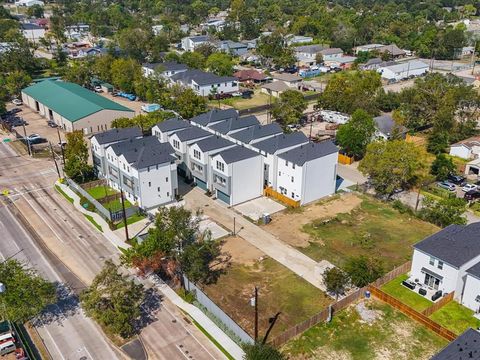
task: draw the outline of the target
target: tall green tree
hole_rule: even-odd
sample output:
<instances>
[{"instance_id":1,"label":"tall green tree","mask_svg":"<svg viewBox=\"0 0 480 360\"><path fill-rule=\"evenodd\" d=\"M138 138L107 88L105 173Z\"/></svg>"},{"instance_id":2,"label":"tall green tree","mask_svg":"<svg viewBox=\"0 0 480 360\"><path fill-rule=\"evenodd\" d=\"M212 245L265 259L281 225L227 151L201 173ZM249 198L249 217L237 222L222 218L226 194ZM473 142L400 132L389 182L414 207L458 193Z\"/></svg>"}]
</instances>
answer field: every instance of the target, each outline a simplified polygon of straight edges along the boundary
<instances>
[{"instance_id":1,"label":"tall green tree","mask_svg":"<svg viewBox=\"0 0 480 360\"><path fill-rule=\"evenodd\" d=\"M323 281L326 287L327 291L334 294L337 300L339 295L344 293L349 283L349 279L347 274L341 269L336 267L333 267L326 270L323 274Z\"/></svg>"},{"instance_id":2,"label":"tall green tree","mask_svg":"<svg viewBox=\"0 0 480 360\"><path fill-rule=\"evenodd\" d=\"M452 224L463 225L467 223L467 220L464 214L466 210L466 201L463 199L454 197L440 200L436 200L426 196L423 201L423 206L418 215L425 220L437 225L441 227L445 227Z\"/></svg>"},{"instance_id":3,"label":"tall green tree","mask_svg":"<svg viewBox=\"0 0 480 360\"><path fill-rule=\"evenodd\" d=\"M256 49L257 54L261 57L263 64L270 67L275 66L280 68L283 67L283 68L291 66L295 64L296 60L295 55L294 57L293 49L288 46L280 32L273 32L272 34L265 36L261 36L258 42Z\"/></svg>"},{"instance_id":4,"label":"tall green tree","mask_svg":"<svg viewBox=\"0 0 480 360\"><path fill-rule=\"evenodd\" d=\"M292 124L298 124L303 113L307 107L307 102L304 97L302 93L296 90L287 90L280 94L279 99L273 104L271 112L273 117L280 123L284 126Z\"/></svg>"},{"instance_id":5,"label":"tall green tree","mask_svg":"<svg viewBox=\"0 0 480 360\"><path fill-rule=\"evenodd\" d=\"M222 76L231 76L233 73L233 64L231 56L227 54L218 52L217 53L213 53L207 58L206 63L206 68L217 75Z\"/></svg>"},{"instance_id":6,"label":"tall green tree","mask_svg":"<svg viewBox=\"0 0 480 360\"><path fill-rule=\"evenodd\" d=\"M435 176L436 180L442 181L446 179L450 173L454 173L456 169L454 164L451 158L446 155L442 153L437 155L431 166L430 173Z\"/></svg>"},{"instance_id":7,"label":"tall green tree","mask_svg":"<svg viewBox=\"0 0 480 360\"><path fill-rule=\"evenodd\" d=\"M200 114L206 111L207 107L207 102L205 98L198 95L191 89L183 89L175 98L174 109L184 118L188 119Z\"/></svg>"},{"instance_id":8,"label":"tall green tree","mask_svg":"<svg viewBox=\"0 0 480 360\"><path fill-rule=\"evenodd\" d=\"M373 282L382 276L384 272L383 263L377 259L371 257L361 256L356 257L350 257L347 261L344 268L350 279L353 284L358 287L363 287Z\"/></svg>"},{"instance_id":9,"label":"tall green tree","mask_svg":"<svg viewBox=\"0 0 480 360\"><path fill-rule=\"evenodd\" d=\"M353 113L349 122L343 125L341 125L337 132L336 138L342 149L344 149L348 156L352 156L358 159L363 157L365 153L367 145L370 143L375 132L375 123L372 117L365 110L358 109Z\"/></svg>"},{"instance_id":10,"label":"tall green tree","mask_svg":"<svg viewBox=\"0 0 480 360\"><path fill-rule=\"evenodd\" d=\"M142 72L140 64L136 61L132 59L120 58L113 61L111 68L111 73L112 83L118 88L126 92L130 93L134 92L134 85L136 80L142 77Z\"/></svg>"},{"instance_id":11,"label":"tall green tree","mask_svg":"<svg viewBox=\"0 0 480 360\"><path fill-rule=\"evenodd\" d=\"M44 16L44 11L43 6L36 4L27 8L27 15L31 17L39 18L43 18Z\"/></svg>"},{"instance_id":12,"label":"tall green tree","mask_svg":"<svg viewBox=\"0 0 480 360\"><path fill-rule=\"evenodd\" d=\"M206 59L201 53L193 51L194 52L188 52L188 51L183 53L180 57L180 62L186 65L191 68L196 69L204 69L205 65Z\"/></svg>"},{"instance_id":13,"label":"tall green tree","mask_svg":"<svg viewBox=\"0 0 480 360\"><path fill-rule=\"evenodd\" d=\"M4 315L8 320L16 322L23 322L29 320L40 313L47 306L56 302L57 299L55 286L51 283L41 277L33 270L26 267L16 260L11 259L0 263L0 281L5 287L5 292L0 294L0 304L4 304L6 312L0 311L3 319Z\"/></svg>"},{"instance_id":14,"label":"tall green tree","mask_svg":"<svg viewBox=\"0 0 480 360\"><path fill-rule=\"evenodd\" d=\"M87 315L96 321L111 334L115 334L125 338L132 336L135 332L135 323L139 318L141 314L141 306L145 296L142 284L136 284L126 276L122 275L118 267L112 261L106 261L102 270L94 279L92 283L80 296L81 304Z\"/></svg>"},{"instance_id":15,"label":"tall green tree","mask_svg":"<svg viewBox=\"0 0 480 360\"><path fill-rule=\"evenodd\" d=\"M93 178L93 168L88 162L88 146L84 138L83 132L80 129L66 134L66 139L67 143L65 149L65 161L64 170L66 175L78 183L83 183Z\"/></svg>"},{"instance_id":16,"label":"tall green tree","mask_svg":"<svg viewBox=\"0 0 480 360\"><path fill-rule=\"evenodd\" d=\"M24 71L13 71L6 76L5 81L5 86L7 90L9 96L14 97L18 97L20 94L22 89L30 85L32 78Z\"/></svg>"}]
</instances>

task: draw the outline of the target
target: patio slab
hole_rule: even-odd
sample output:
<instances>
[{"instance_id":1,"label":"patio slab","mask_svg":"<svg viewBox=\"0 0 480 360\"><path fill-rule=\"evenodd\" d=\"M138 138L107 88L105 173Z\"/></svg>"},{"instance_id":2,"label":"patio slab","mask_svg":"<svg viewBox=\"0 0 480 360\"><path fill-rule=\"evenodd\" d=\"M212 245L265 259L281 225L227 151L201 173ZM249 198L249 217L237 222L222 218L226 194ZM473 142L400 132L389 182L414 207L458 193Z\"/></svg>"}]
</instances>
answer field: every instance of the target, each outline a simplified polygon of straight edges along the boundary
<instances>
[{"instance_id":1,"label":"patio slab","mask_svg":"<svg viewBox=\"0 0 480 360\"><path fill-rule=\"evenodd\" d=\"M272 214L283 210L287 207L269 198L263 196L258 198L257 198L241 204L235 206L234 209L239 212L243 215L248 217L255 221L259 220L265 213Z\"/></svg>"}]
</instances>

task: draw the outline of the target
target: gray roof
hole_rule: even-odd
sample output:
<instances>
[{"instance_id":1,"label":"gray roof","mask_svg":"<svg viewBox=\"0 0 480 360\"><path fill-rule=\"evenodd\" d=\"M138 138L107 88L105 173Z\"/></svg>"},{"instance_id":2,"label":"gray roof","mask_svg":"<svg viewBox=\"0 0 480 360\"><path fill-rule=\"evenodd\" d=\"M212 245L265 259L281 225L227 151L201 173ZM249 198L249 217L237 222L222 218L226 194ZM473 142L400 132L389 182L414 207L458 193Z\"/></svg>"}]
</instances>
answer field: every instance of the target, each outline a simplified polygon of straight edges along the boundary
<instances>
[{"instance_id":1,"label":"gray roof","mask_svg":"<svg viewBox=\"0 0 480 360\"><path fill-rule=\"evenodd\" d=\"M469 328L454 340L448 344L445 348L431 358L431 360L480 360L480 333L472 328Z\"/></svg>"},{"instance_id":2,"label":"gray roof","mask_svg":"<svg viewBox=\"0 0 480 360\"><path fill-rule=\"evenodd\" d=\"M236 132L230 135L233 138L247 144L257 139L260 139L267 136L275 135L283 133L282 128L276 123L272 123L265 125L259 125L247 128L247 129Z\"/></svg>"},{"instance_id":3,"label":"gray roof","mask_svg":"<svg viewBox=\"0 0 480 360\"><path fill-rule=\"evenodd\" d=\"M190 127L191 127L190 123L187 121L177 117L173 117L175 118L168 119L164 121L159 123L156 125L159 129L159 130L163 132L167 132L175 130L184 129Z\"/></svg>"},{"instance_id":4,"label":"gray roof","mask_svg":"<svg viewBox=\"0 0 480 360\"><path fill-rule=\"evenodd\" d=\"M225 148L226 147L235 145L234 143L230 141L219 136L213 136L196 142L197 146L204 152Z\"/></svg>"},{"instance_id":5,"label":"gray roof","mask_svg":"<svg viewBox=\"0 0 480 360\"><path fill-rule=\"evenodd\" d=\"M294 74L286 73L276 73L272 74L272 76L274 79L279 80L286 82L301 81L302 79L303 78L299 76Z\"/></svg>"},{"instance_id":6,"label":"gray roof","mask_svg":"<svg viewBox=\"0 0 480 360\"><path fill-rule=\"evenodd\" d=\"M208 112L201 114L190 119L190 121L198 124L202 126L207 126L208 124L227 119L237 117L239 113L234 109L227 109L223 110L219 109L215 109Z\"/></svg>"},{"instance_id":7,"label":"gray roof","mask_svg":"<svg viewBox=\"0 0 480 360\"><path fill-rule=\"evenodd\" d=\"M281 92L289 90L293 90L293 88L292 88L285 83L284 81L278 80L271 83L268 83L261 86L261 87L272 91Z\"/></svg>"},{"instance_id":8,"label":"gray roof","mask_svg":"<svg viewBox=\"0 0 480 360\"><path fill-rule=\"evenodd\" d=\"M96 139L98 143L102 145L116 142L142 136L142 132L140 127L131 127L127 128L111 129L93 136L91 137Z\"/></svg>"},{"instance_id":9,"label":"gray roof","mask_svg":"<svg viewBox=\"0 0 480 360\"><path fill-rule=\"evenodd\" d=\"M198 127L192 126L192 127L182 130L176 133L176 134L180 141L184 142L185 141L193 140L201 138L208 136L212 136L213 135L209 132Z\"/></svg>"},{"instance_id":10,"label":"gray roof","mask_svg":"<svg viewBox=\"0 0 480 360\"><path fill-rule=\"evenodd\" d=\"M340 48L328 48L320 51L321 54L324 55L330 55L339 54L343 54L343 50Z\"/></svg>"},{"instance_id":11,"label":"gray roof","mask_svg":"<svg viewBox=\"0 0 480 360\"><path fill-rule=\"evenodd\" d=\"M215 155L220 155L224 161L228 164L240 161L257 156L260 156L260 154L252 150L246 148L242 146L235 146L235 147L225 150Z\"/></svg>"},{"instance_id":12,"label":"gray roof","mask_svg":"<svg viewBox=\"0 0 480 360\"><path fill-rule=\"evenodd\" d=\"M123 155L127 161L131 164L131 166L137 169L141 169L158 164L169 163L177 159L172 155L174 151L172 147L169 143L161 143L155 136L149 136L138 139L130 139L110 146L117 156Z\"/></svg>"},{"instance_id":13,"label":"gray roof","mask_svg":"<svg viewBox=\"0 0 480 360\"><path fill-rule=\"evenodd\" d=\"M212 128L211 129L222 134L227 134L232 131L241 129L246 128L260 124L257 118L253 115L242 117L237 117L228 119L208 127Z\"/></svg>"},{"instance_id":14,"label":"gray roof","mask_svg":"<svg viewBox=\"0 0 480 360\"><path fill-rule=\"evenodd\" d=\"M391 135L395 127L397 127L402 133L407 131L407 129L406 128L402 126L398 126L390 115L380 115L382 116L378 116L373 119L375 122L377 130L386 135Z\"/></svg>"},{"instance_id":15,"label":"gray roof","mask_svg":"<svg viewBox=\"0 0 480 360\"><path fill-rule=\"evenodd\" d=\"M386 68L395 73L398 73L407 71L411 71L421 69L429 68L429 65L421 61L417 60L411 60L409 61L395 64L382 67L382 68Z\"/></svg>"},{"instance_id":16,"label":"gray roof","mask_svg":"<svg viewBox=\"0 0 480 360\"><path fill-rule=\"evenodd\" d=\"M141 65L144 67L149 68L155 70L157 67L161 66L164 72L165 71L174 71L185 70L189 69L187 65L175 62L164 62L162 63L145 63Z\"/></svg>"},{"instance_id":17,"label":"gray roof","mask_svg":"<svg viewBox=\"0 0 480 360\"><path fill-rule=\"evenodd\" d=\"M196 69L191 69L186 71L175 74L170 77L174 81L179 81L186 84L190 84L193 80L197 84L202 86L204 85L208 85L222 83L233 81L237 81L236 77L226 76L219 76L215 74Z\"/></svg>"},{"instance_id":18,"label":"gray roof","mask_svg":"<svg viewBox=\"0 0 480 360\"><path fill-rule=\"evenodd\" d=\"M22 29L25 30L32 30L43 29L42 27L36 24L32 23L22 23L21 26Z\"/></svg>"},{"instance_id":19,"label":"gray roof","mask_svg":"<svg viewBox=\"0 0 480 360\"><path fill-rule=\"evenodd\" d=\"M197 35L199 36L195 36L187 37L193 42L205 42L209 40L209 36L207 35Z\"/></svg>"},{"instance_id":20,"label":"gray roof","mask_svg":"<svg viewBox=\"0 0 480 360\"><path fill-rule=\"evenodd\" d=\"M303 144L308 142L308 139L304 133L300 132L295 132L288 134L284 134L278 135L268 139L252 144L255 148L268 153L273 154L279 150L280 150L294 146Z\"/></svg>"},{"instance_id":21,"label":"gray roof","mask_svg":"<svg viewBox=\"0 0 480 360\"><path fill-rule=\"evenodd\" d=\"M278 155L278 157L295 164L299 166L303 166L307 162L338 152L338 148L334 144L332 141L329 140L318 143L309 143L292 149L282 153Z\"/></svg>"},{"instance_id":22,"label":"gray roof","mask_svg":"<svg viewBox=\"0 0 480 360\"><path fill-rule=\"evenodd\" d=\"M468 273L480 279L480 262L478 262L478 263L474 265L468 269L467 268L467 273Z\"/></svg>"},{"instance_id":23,"label":"gray roof","mask_svg":"<svg viewBox=\"0 0 480 360\"><path fill-rule=\"evenodd\" d=\"M329 47L327 45L317 44L312 44L314 45L309 45L299 46L295 47L294 50L296 52L307 53L311 54L315 54Z\"/></svg>"},{"instance_id":24,"label":"gray roof","mask_svg":"<svg viewBox=\"0 0 480 360\"><path fill-rule=\"evenodd\" d=\"M430 236L418 243L414 245L414 248L441 260L446 263L458 268L467 262L480 255L480 222L476 222L465 226L459 225L451 225Z\"/></svg>"}]
</instances>

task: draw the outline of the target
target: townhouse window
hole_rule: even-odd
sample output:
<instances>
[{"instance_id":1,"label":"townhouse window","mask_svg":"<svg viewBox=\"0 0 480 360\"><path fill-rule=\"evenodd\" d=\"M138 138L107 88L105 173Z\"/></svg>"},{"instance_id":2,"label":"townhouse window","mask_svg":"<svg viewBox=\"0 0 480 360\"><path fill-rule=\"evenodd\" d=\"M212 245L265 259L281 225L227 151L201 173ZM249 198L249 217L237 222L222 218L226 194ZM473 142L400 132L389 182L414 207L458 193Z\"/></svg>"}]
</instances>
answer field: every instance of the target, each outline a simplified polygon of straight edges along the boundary
<instances>
[{"instance_id":1,"label":"townhouse window","mask_svg":"<svg viewBox=\"0 0 480 360\"><path fill-rule=\"evenodd\" d=\"M147 167L147 172L150 172L150 166Z\"/></svg>"},{"instance_id":2,"label":"townhouse window","mask_svg":"<svg viewBox=\"0 0 480 360\"><path fill-rule=\"evenodd\" d=\"M220 162L221 161L217 161L216 164L216 168L221 171L223 172L224 170L224 163Z\"/></svg>"},{"instance_id":3,"label":"townhouse window","mask_svg":"<svg viewBox=\"0 0 480 360\"><path fill-rule=\"evenodd\" d=\"M157 192L160 192L160 187L157 187Z\"/></svg>"},{"instance_id":4,"label":"townhouse window","mask_svg":"<svg viewBox=\"0 0 480 360\"><path fill-rule=\"evenodd\" d=\"M127 172L130 172L130 169L128 165L127 168Z\"/></svg>"},{"instance_id":5,"label":"townhouse window","mask_svg":"<svg viewBox=\"0 0 480 360\"><path fill-rule=\"evenodd\" d=\"M166 177L166 181L168 184L169 179L170 178Z\"/></svg>"},{"instance_id":6,"label":"townhouse window","mask_svg":"<svg viewBox=\"0 0 480 360\"><path fill-rule=\"evenodd\" d=\"M267 166L268 165L264 164L264 170L267 170Z\"/></svg>"},{"instance_id":7,"label":"townhouse window","mask_svg":"<svg viewBox=\"0 0 480 360\"><path fill-rule=\"evenodd\" d=\"M294 177L292 175L291 180L291 182L294 182Z\"/></svg>"},{"instance_id":8,"label":"townhouse window","mask_svg":"<svg viewBox=\"0 0 480 360\"><path fill-rule=\"evenodd\" d=\"M127 187L132 188L133 188L133 181L124 175L123 178L123 182Z\"/></svg>"},{"instance_id":9,"label":"townhouse window","mask_svg":"<svg viewBox=\"0 0 480 360\"><path fill-rule=\"evenodd\" d=\"M281 176L281 171L279 171L279 176Z\"/></svg>"},{"instance_id":10,"label":"townhouse window","mask_svg":"<svg viewBox=\"0 0 480 360\"><path fill-rule=\"evenodd\" d=\"M180 145L179 141L174 139L173 142L173 144L174 148L179 149Z\"/></svg>"},{"instance_id":11,"label":"townhouse window","mask_svg":"<svg viewBox=\"0 0 480 360\"><path fill-rule=\"evenodd\" d=\"M434 257L430 257L429 262L430 265L434 266L435 262L435 258Z\"/></svg>"},{"instance_id":12,"label":"townhouse window","mask_svg":"<svg viewBox=\"0 0 480 360\"><path fill-rule=\"evenodd\" d=\"M151 187L151 182L148 182L148 186Z\"/></svg>"},{"instance_id":13,"label":"townhouse window","mask_svg":"<svg viewBox=\"0 0 480 360\"><path fill-rule=\"evenodd\" d=\"M167 195L168 198L170 196L168 191L166 195Z\"/></svg>"},{"instance_id":14,"label":"townhouse window","mask_svg":"<svg viewBox=\"0 0 480 360\"><path fill-rule=\"evenodd\" d=\"M438 266L438 269L442 270L443 268L443 262L442 261L438 261L437 268Z\"/></svg>"},{"instance_id":15,"label":"townhouse window","mask_svg":"<svg viewBox=\"0 0 480 360\"><path fill-rule=\"evenodd\" d=\"M158 170L158 163L156 166L156 170Z\"/></svg>"},{"instance_id":16,"label":"townhouse window","mask_svg":"<svg viewBox=\"0 0 480 360\"><path fill-rule=\"evenodd\" d=\"M226 183L226 179L217 175L215 175L214 178L214 182L224 186Z\"/></svg>"},{"instance_id":17,"label":"townhouse window","mask_svg":"<svg viewBox=\"0 0 480 360\"><path fill-rule=\"evenodd\" d=\"M126 168L125 164L121 164L123 165L123 169L126 170Z\"/></svg>"},{"instance_id":18,"label":"townhouse window","mask_svg":"<svg viewBox=\"0 0 480 360\"><path fill-rule=\"evenodd\" d=\"M194 158L201 160L200 159L201 157L200 152L201 151L195 150L193 152Z\"/></svg>"},{"instance_id":19,"label":"townhouse window","mask_svg":"<svg viewBox=\"0 0 480 360\"><path fill-rule=\"evenodd\" d=\"M295 197L295 195L293 191L291 194L291 198L294 199Z\"/></svg>"},{"instance_id":20,"label":"townhouse window","mask_svg":"<svg viewBox=\"0 0 480 360\"><path fill-rule=\"evenodd\" d=\"M295 169L295 164L293 162L292 167L292 169Z\"/></svg>"},{"instance_id":21,"label":"townhouse window","mask_svg":"<svg viewBox=\"0 0 480 360\"><path fill-rule=\"evenodd\" d=\"M286 159L285 164L285 166L289 167L288 166L288 161Z\"/></svg>"}]
</instances>

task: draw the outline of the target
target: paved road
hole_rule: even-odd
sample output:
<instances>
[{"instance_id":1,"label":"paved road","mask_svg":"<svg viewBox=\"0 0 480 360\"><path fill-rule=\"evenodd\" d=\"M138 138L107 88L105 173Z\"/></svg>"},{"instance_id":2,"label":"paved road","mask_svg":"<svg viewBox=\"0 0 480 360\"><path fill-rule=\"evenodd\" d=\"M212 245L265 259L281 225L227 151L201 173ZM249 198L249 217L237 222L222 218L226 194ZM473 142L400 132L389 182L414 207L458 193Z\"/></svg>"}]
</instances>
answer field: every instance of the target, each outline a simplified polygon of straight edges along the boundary
<instances>
[{"instance_id":1,"label":"paved road","mask_svg":"<svg viewBox=\"0 0 480 360\"><path fill-rule=\"evenodd\" d=\"M89 283L101 268L104 261L109 258L118 259L118 250L58 193L52 186L56 177L52 162L43 160L32 160L15 155L5 144L0 144L0 189L8 188L11 192L10 198L26 218L48 248L84 283ZM193 325L189 323L174 305L164 298L150 325L142 331L141 336L151 359L194 359L201 360L224 359L224 355ZM86 332L85 336L91 336L94 343L96 337L102 337L79 326L77 331ZM97 359L113 359L114 357L87 355ZM63 352L68 354L69 349L63 350L64 344L57 341L56 346L61 347ZM43 333L45 343L50 336ZM81 348L75 346L75 351Z\"/></svg>"}]
</instances>

